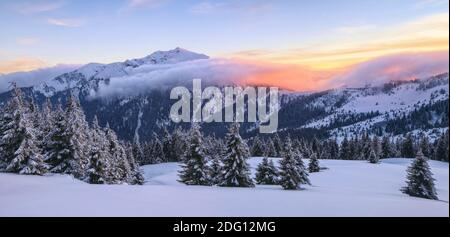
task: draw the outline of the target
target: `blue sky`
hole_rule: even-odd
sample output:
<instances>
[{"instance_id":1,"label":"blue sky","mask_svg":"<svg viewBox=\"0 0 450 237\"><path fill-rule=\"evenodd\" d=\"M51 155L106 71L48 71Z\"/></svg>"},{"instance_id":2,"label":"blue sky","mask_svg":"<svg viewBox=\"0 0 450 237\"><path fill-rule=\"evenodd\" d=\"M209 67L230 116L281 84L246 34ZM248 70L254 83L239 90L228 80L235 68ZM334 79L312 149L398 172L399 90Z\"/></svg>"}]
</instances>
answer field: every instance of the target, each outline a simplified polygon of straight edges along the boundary
<instances>
[{"instance_id":1,"label":"blue sky","mask_svg":"<svg viewBox=\"0 0 450 237\"><path fill-rule=\"evenodd\" d=\"M255 50L283 54L290 50L325 45L336 44L347 37L351 40L360 39L363 34L384 34L384 29L394 29L410 22L415 22L434 16L448 16L448 0L380 0L374 1L338 0L323 0L319 1L307 0L286 0L282 1L258 0L237 1L227 0L98 0L94 1L80 0L25 0L15 1L1 0L0 5L0 28L2 32L0 39L0 65L21 59L44 65L53 65L59 63L115 62L129 58L142 57L156 50L167 50L178 46L217 57L227 56ZM448 30L446 37L448 42Z\"/></svg>"}]
</instances>

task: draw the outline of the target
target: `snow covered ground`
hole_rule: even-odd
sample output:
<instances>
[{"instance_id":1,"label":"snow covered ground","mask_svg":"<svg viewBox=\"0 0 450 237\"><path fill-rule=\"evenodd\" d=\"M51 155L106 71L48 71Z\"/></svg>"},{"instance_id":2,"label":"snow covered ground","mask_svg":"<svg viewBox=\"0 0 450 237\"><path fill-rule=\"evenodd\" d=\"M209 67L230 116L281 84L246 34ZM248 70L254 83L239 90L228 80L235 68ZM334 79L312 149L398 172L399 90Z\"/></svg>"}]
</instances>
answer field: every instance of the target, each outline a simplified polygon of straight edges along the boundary
<instances>
[{"instance_id":1,"label":"snow covered ground","mask_svg":"<svg viewBox=\"0 0 450 237\"><path fill-rule=\"evenodd\" d=\"M143 166L147 183L143 186L115 185L90 185L63 175L52 175L41 177L0 173L0 216L444 216L449 217L449 163L430 161L440 201L415 198L402 194L399 190L405 183L405 171L411 160L407 159L385 159L378 165L373 165L363 161L345 161L329 160L321 161L321 166L327 167L328 170L310 175L313 186L306 186L306 190L298 191L284 191L278 186L258 186L254 188L234 188L186 186L177 182L178 163ZM254 169L262 158L251 158L250 163Z\"/></svg>"}]
</instances>

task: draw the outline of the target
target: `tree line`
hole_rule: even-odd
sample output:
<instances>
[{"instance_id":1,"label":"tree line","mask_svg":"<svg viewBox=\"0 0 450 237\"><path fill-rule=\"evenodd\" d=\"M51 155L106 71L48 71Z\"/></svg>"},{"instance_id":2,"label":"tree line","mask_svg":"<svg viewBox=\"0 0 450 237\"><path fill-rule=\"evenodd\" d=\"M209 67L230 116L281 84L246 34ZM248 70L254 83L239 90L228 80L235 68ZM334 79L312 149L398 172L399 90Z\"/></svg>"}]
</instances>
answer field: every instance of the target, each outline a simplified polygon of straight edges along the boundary
<instances>
[{"instance_id":1,"label":"tree line","mask_svg":"<svg viewBox=\"0 0 450 237\"><path fill-rule=\"evenodd\" d=\"M131 146L119 140L115 132L106 125L106 127L100 127L96 117L90 126L87 122L84 113L76 97L71 94L68 99L64 110L60 103L55 108L48 99L41 109L33 102L25 100L20 88L13 84L13 92L11 98L1 110L0 123L0 171L33 175L42 175L48 172L55 173L69 174L80 180L95 184L118 184L122 183L135 184L141 184L145 181L139 170L139 166L132 155Z\"/></svg>"}]
</instances>

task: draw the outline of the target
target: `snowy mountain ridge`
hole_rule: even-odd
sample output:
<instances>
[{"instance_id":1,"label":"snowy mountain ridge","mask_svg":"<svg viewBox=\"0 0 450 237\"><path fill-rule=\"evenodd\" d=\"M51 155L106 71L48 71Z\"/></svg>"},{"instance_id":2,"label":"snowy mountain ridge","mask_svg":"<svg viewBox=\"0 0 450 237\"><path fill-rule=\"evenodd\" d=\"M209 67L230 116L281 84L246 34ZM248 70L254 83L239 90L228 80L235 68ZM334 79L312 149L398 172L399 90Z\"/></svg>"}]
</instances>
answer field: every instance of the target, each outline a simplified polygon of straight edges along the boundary
<instances>
[{"instance_id":1,"label":"snowy mountain ridge","mask_svg":"<svg viewBox=\"0 0 450 237\"><path fill-rule=\"evenodd\" d=\"M53 79L40 84L34 87L34 90L42 93L47 96L51 96L56 92L74 88L78 88L84 91L88 91L97 89L100 81L107 83L110 78L115 77L121 77L135 74L139 72L138 68L142 66L151 65L166 65L190 61L202 59L209 59L209 57L203 54L195 53L178 47L168 51L157 51L145 57L136 59L132 59L122 62L118 62L109 64L91 63L71 72L63 74Z\"/></svg>"},{"instance_id":2,"label":"snowy mountain ridge","mask_svg":"<svg viewBox=\"0 0 450 237\"><path fill-rule=\"evenodd\" d=\"M423 106L432 105L442 101L448 101L449 97L449 80L448 73L443 74L424 79L402 82L394 82L388 83L380 87L354 88L335 89L321 96L308 105L312 107L325 109L330 115L313 120L302 126L302 128L327 128L334 122L340 118L352 115L365 114L372 113L373 115L354 123L336 128L328 129L331 134L338 137L372 128L394 118L398 118L409 114ZM430 121L430 123L435 123L442 118L436 115Z\"/></svg>"}]
</instances>

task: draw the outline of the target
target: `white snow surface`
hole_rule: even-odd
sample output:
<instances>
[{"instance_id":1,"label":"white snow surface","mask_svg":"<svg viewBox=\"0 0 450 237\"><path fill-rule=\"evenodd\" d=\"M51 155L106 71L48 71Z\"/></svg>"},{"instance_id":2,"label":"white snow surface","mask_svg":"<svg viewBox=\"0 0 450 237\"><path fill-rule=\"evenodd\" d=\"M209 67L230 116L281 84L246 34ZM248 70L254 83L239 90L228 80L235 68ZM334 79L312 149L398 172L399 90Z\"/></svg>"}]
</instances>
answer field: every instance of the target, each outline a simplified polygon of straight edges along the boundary
<instances>
[{"instance_id":1,"label":"white snow surface","mask_svg":"<svg viewBox=\"0 0 450 237\"><path fill-rule=\"evenodd\" d=\"M258 185L254 188L236 188L189 186L177 182L179 164L171 163L143 166L142 168L145 173L146 184L142 186L120 185L90 185L64 175L30 176L0 173L0 216L205 216L378 216L449 216L449 163L429 161L435 179L439 201L409 197L398 190L405 185L406 167L411 163L410 159L396 158L382 160L381 164L375 165L362 161L321 160L320 165L329 169L309 175L313 186L305 186L303 191L286 191L277 186L262 186ZM262 158L253 158L249 161L253 171Z\"/></svg>"}]
</instances>

